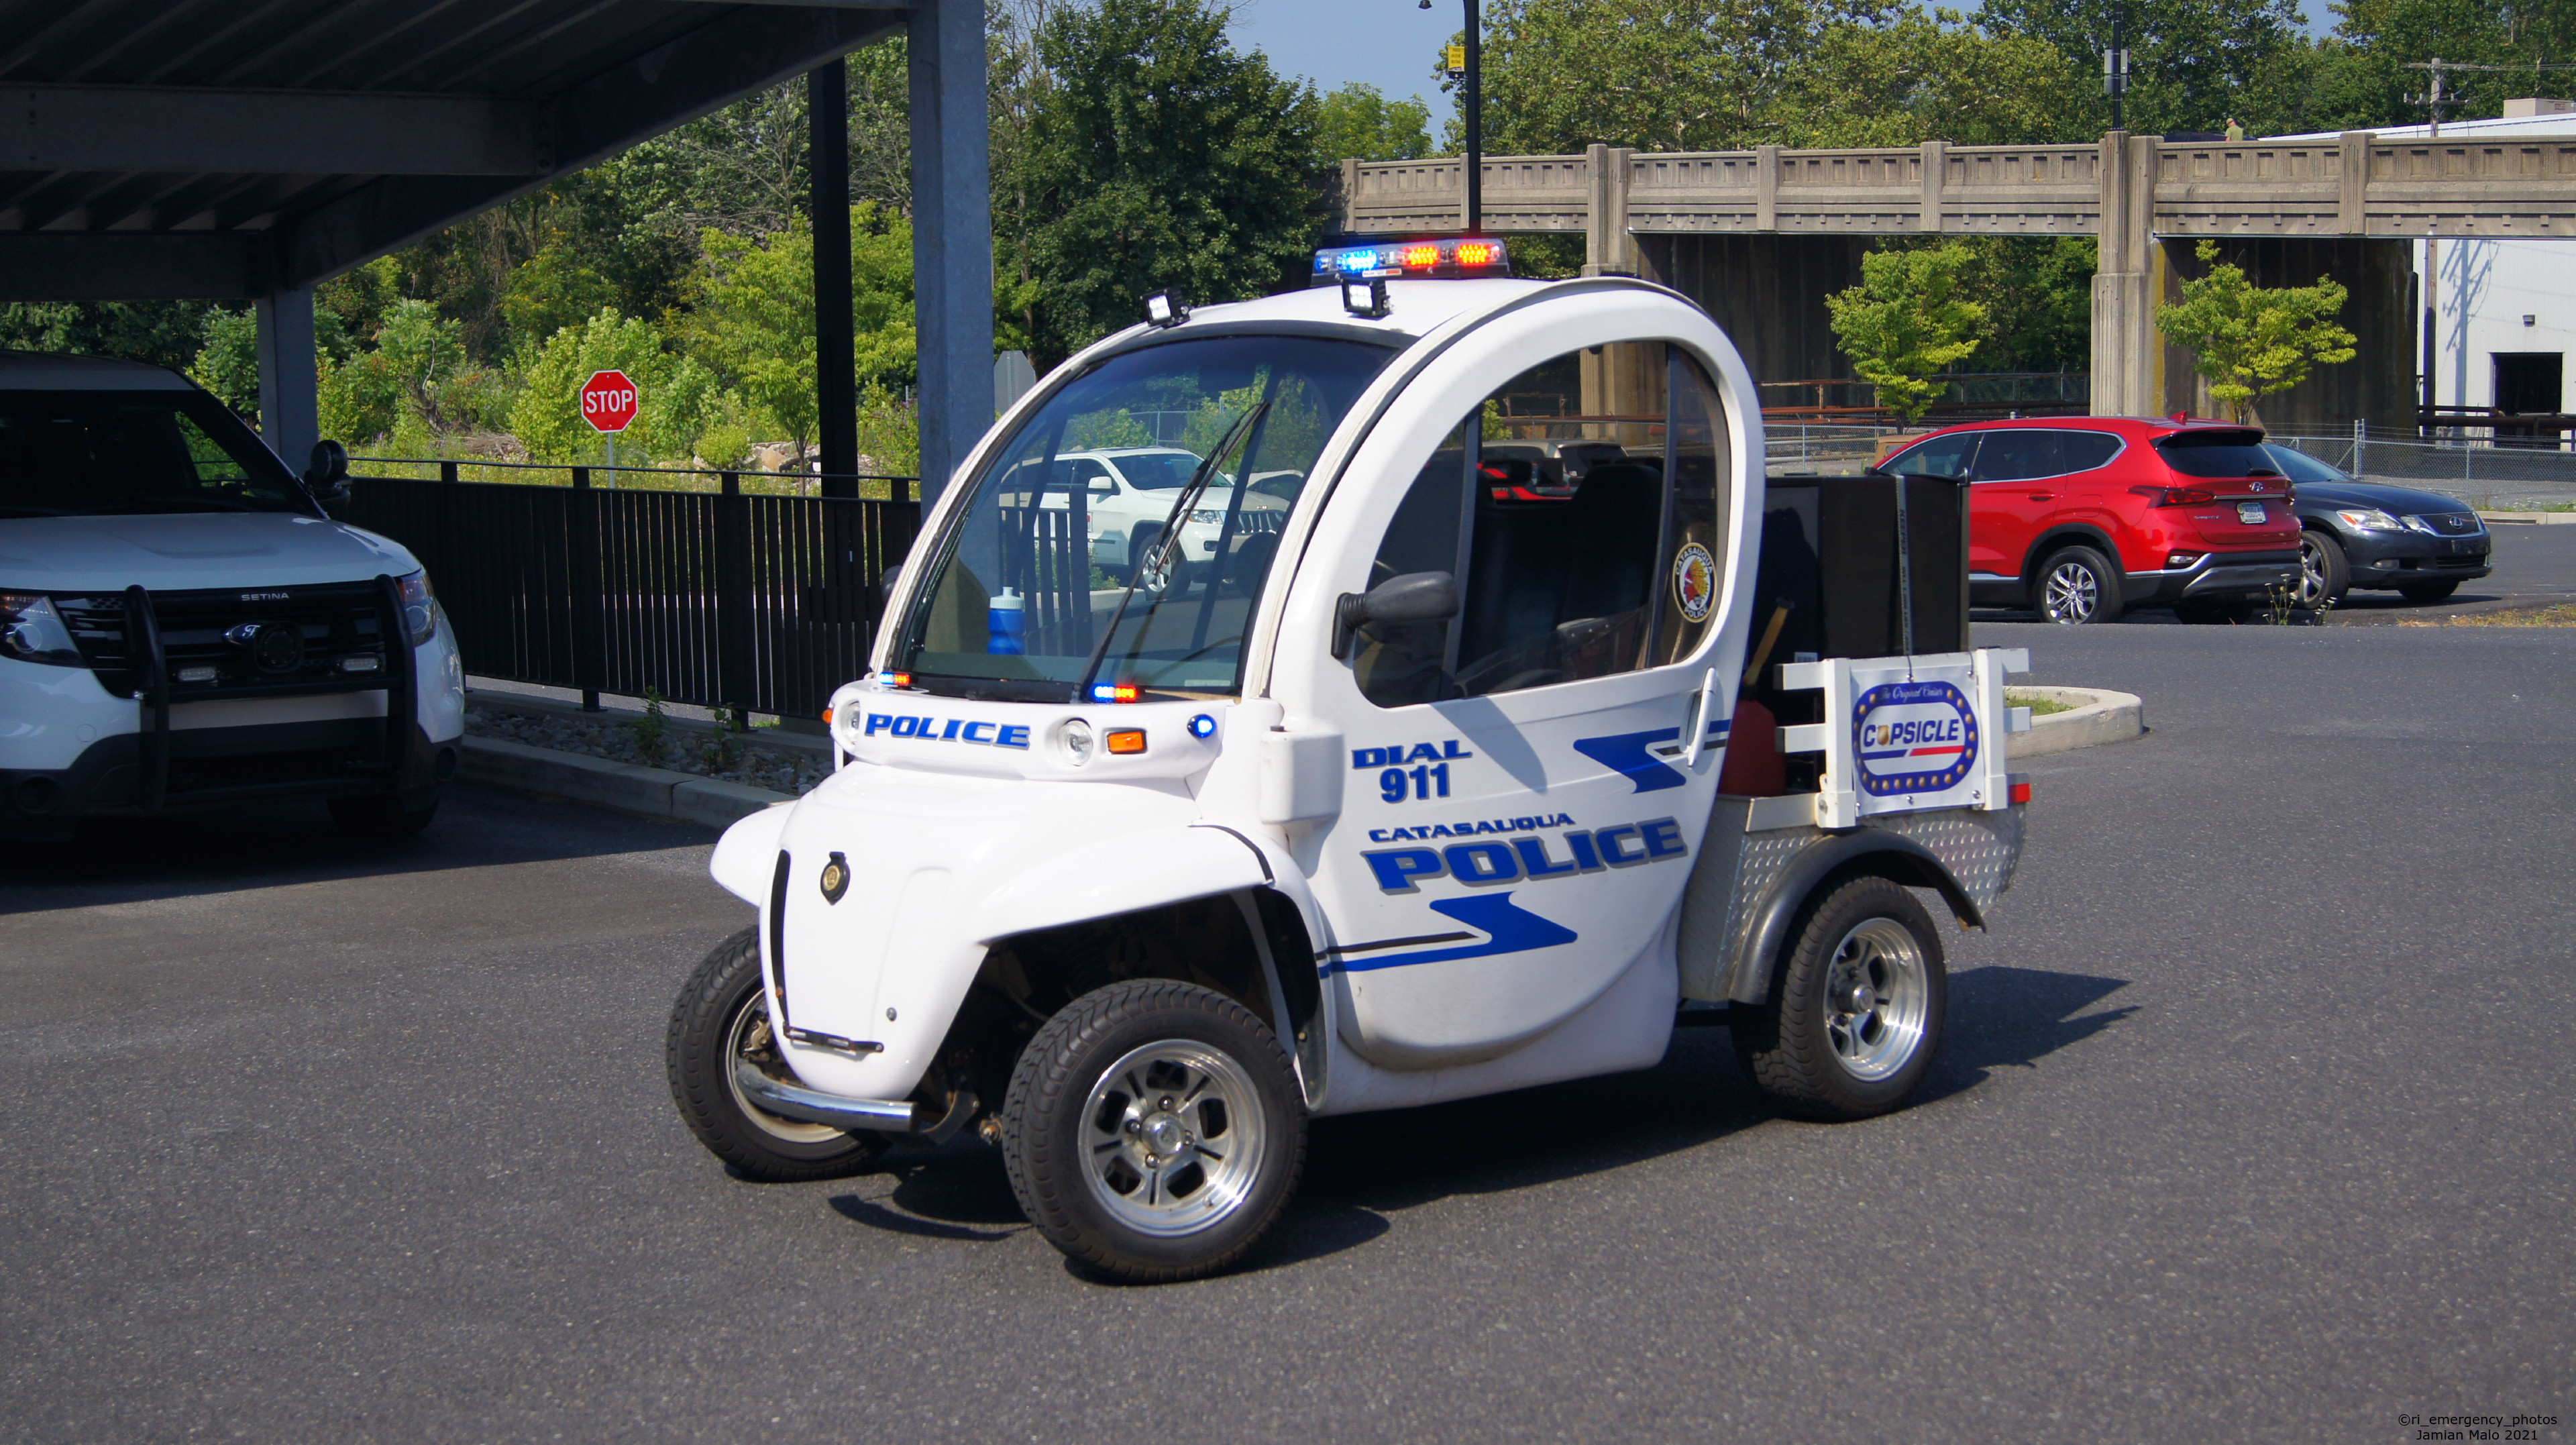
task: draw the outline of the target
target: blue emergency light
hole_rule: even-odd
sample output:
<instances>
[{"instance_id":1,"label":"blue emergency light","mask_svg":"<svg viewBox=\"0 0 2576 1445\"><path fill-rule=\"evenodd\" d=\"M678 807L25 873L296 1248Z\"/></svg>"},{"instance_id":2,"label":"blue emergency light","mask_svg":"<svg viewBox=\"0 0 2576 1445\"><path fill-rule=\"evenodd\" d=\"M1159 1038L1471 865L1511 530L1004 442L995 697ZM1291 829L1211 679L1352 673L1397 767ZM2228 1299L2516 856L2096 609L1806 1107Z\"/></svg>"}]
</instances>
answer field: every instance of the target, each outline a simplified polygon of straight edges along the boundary
<instances>
[{"instance_id":1,"label":"blue emergency light","mask_svg":"<svg viewBox=\"0 0 2576 1445\"><path fill-rule=\"evenodd\" d=\"M1509 256L1504 241L1492 238L1437 238L1321 248L1316 252L1309 286L1330 285L1353 279L1456 279L1511 276Z\"/></svg>"}]
</instances>

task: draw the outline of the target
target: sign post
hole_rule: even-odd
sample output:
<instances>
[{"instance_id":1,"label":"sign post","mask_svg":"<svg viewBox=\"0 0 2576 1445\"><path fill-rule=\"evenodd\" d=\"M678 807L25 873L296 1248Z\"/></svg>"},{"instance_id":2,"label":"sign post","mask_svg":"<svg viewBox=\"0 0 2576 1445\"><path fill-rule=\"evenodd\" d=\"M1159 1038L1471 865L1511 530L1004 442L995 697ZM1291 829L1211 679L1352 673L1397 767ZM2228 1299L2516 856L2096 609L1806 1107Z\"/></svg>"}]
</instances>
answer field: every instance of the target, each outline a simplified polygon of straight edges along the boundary
<instances>
[{"instance_id":1,"label":"sign post","mask_svg":"<svg viewBox=\"0 0 2576 1445\"><path fill-rule=\"evenodd\" d=\"M585 421L606 438L606 468L610 488L615 488L615 437L632 423L638 413L639 391L621 370L596 371L579 390L580 411Z\"/></svg>"}]
</instances>

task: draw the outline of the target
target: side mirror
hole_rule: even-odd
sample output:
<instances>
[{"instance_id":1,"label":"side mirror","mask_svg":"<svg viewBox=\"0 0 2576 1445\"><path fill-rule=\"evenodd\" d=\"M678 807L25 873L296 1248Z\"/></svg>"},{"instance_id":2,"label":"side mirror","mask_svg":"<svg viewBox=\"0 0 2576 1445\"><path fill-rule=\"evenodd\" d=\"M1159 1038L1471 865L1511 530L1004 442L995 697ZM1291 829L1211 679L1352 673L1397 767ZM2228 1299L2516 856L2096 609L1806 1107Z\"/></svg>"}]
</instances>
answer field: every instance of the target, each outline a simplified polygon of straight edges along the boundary
<instances>
[{"instance_id":1,"label":"side mirror","mask_svg":"<svg viewBox=\"0 0 2576 1445\"><path fill-rule=\"evenodd\" d=\"M349 457L344 446L336 440L324 439L315 443L302 479L307 491L318 499L336 500L348 495Z\"/></svg>"},{"instance_id":2,"label":"side mirror","mask_svg":"<svg viewBox=\"0 0 2576 1445\"><path fill-rule=\"evenodd\" d=\"M1344 594L1337 600L1332 655L1338 660L1347 659L1357 629L1376 623L1424 623L1445 621L1458 616L1461 604L1454 576L1446 572L1416 572L1392 577L1364 594Z\"/></svg>"}]
</instances>

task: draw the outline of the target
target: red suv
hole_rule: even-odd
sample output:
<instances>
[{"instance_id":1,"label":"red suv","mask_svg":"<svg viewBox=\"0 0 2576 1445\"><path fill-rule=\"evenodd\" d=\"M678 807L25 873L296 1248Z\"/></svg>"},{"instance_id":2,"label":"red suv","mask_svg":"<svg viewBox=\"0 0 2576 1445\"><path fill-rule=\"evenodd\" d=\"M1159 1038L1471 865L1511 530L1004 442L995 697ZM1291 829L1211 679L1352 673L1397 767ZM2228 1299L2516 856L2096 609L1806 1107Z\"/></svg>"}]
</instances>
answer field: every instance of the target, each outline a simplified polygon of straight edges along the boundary
<instances>
[{"instance_id":1,"label":"red suv","mask_svg":"<svg viewBox=\"0 0 2576 1445\"><path fill-rule=\"evenodd\" d=\"M2224 621L2300 578L2300 524L2291 507L2290 484L2265 449L2260 429L2214 422L2077 417L1975 423L1935 432L1879 464L1880 472L1967 477L1971 502L1970 589L1974 605L2035 608L2048 621L2071 624L2111 621L2132 607L2171 607L2186 621Z\"/></svg>"}]
</instances>

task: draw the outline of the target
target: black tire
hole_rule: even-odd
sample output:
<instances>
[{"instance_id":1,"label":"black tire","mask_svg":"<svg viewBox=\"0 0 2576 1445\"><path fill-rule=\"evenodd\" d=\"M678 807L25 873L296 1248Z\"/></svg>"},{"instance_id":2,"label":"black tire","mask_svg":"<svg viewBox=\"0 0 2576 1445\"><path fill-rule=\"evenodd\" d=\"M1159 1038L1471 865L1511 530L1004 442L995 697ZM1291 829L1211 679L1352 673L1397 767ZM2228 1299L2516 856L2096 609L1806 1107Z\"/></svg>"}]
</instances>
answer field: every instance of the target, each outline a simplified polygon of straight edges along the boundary
<instances>
[{"instance_id":1,"label":"black tire","mask_svg":"<svg viewBox=\"0 0 2576 1445\"><path fill-rule=\"evenodd\" d=\"M1943 949L1929 914L1909 891L1884 877L1854 876L1808 900L1764 1001L1734 1027L1736 1053L1754 1085L1783 1115L1825 1121L1847 1121L1882 1115L1903 1105L1928 1071L1939 1046L1947 1007ZM1850 983L1873 976L1874 999L1853 1000L1843 993ZM1888 955L1899 944L1914 951L1910 970ZM1895 975L1911 972L1911 985Z\"/></svg>"},{"instance_id":2,"label":"black tire","mask_svg":"<svg viewBox=\"0 0 2576 1445\"><path fill-rule=\"evenodd\" d=\"M2348 593L2351 583L2348 559L2338 539L2322 528L2308 528L2301 533L2301 576L2297 586L2296 603L2299 608L2314 610L2343 599Z\"/></svg>"},{"instance_id":3,"label":"black tire","mask_svg":"<svg viewBox=\"0 0 2576 1445\"><path fill-rule=\"evenodd\" d=\"M712 949L685 984L671 1014L666 1035L666 1066L674 1100L691 1133L710 1151L743 1176L760 1182L795 1182L842 1177L859 1171L889 1147L889 1140L872 1133L852 1134L774 1116L749 1105L732 1079L731 1064L736 1053L785 1077L785 1068L768 1041L769 1024L756 931L748 927Z\"/></svg>"},{"instance_id":4,"label":"black tire","mask_svg":"<svg viewBox=\"0 0 2576 1445\"><path fill-rule=\"evenodd\" d=\"M2406 584L2397 589L2407 600L2421 604L2439 603L2449 598L2460 585L2457 579L2443 581Z\"/></svg>"},{"instance_id":5,"label":"black tire","mask_svg":"<svg viewBox=\"0 0 2576 1445\"><path fill-rule=\"evenodd\" d=\"M2122 615L2121 572L2099 552L2091 547L2071 546L2054 551L2041 566L2033 583L2033 601L2044 621L2069 625L2108 623Z\"/></svg>"},{"instance_id":6,"label":"black tire","mask_svg":"<svg viewBox=\"0 0 2576 1445\"><path fill-rule=\"evenodd\" d=\"M1306 1113L1291 1063L1269 1028L1234 1000L1202 987L1166 980L1132 980L1085 993L1048 1021L1024 1049L1014 1070L1001 1123L1006 1174L1024 1212L1047 1239L1074 1261L1117 1281L1159 1283L1202 1277L1232 1265L1269 1230L1296 1186L1306 1154ZM1222 1139L1227 1153L1206 1147Z\"/></svg>"},{"instance_id":7,"label":"black tire","mask_svg":"<svg viewBox=\"0 0 2576 1445\"><path fill-rule=\"evenodd\" d=\"M388 838L416 836L432 822L442 796L442 787L434 785L427 789L408 794L334 798L327 803L335 824L345 832L362 837Z\"/></svg>"}]
</instances>

